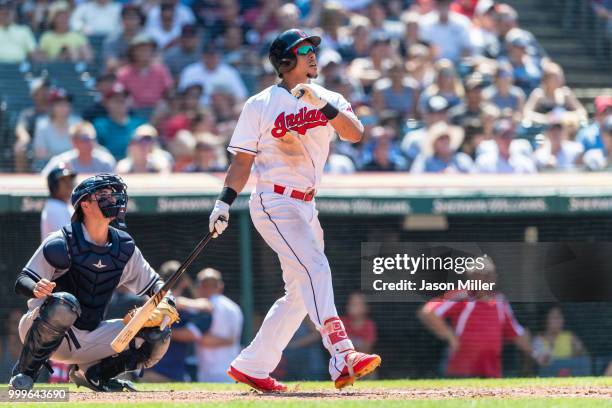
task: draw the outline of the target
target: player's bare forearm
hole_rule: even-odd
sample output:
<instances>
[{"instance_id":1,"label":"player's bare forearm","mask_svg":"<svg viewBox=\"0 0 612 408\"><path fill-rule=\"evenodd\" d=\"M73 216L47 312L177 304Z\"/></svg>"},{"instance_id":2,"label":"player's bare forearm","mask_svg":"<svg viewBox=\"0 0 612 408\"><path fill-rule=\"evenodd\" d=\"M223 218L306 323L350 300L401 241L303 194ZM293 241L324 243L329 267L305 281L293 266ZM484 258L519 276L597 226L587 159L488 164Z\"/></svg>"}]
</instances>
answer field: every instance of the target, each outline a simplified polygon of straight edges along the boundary
<instances>
[{"instance_id":1,"label":"player's bare forearm","mask_svg":"<svg viewBox=\"0 0 612 408\"><path fill-rule=\"evenodd\" d=\"M234 157L230 165L225 178L224 186L232 188L237 193L241 193L249 178L251 170L255 157L256 156L244 153L237 153Z\"/></svg>"},{"instance_id":2,"label":"player's bare forearm","mask_svg":"<svg viewBox=\"0 0 612 408\"><path fill-rule=\"evenodd\" d=\"M186 327L182 327L180 328L176 328L172 330L171 337L172 341L180 342L185 343L189 343L197 341L199 337Z\"/></svg>"},{"instance_id":3,"label":"player's bare forearm","mask_svg":"<svg viewBox=\"0 0 612 408\"><path fill-rule=\"evenodd\" d=\"M353 143L357 143L362 140L363 134L363 127L343 112L339 112L337 116L329 122L337 132L339 136L342 140L347 141Z\"/></svg>"},{"instance_id":4,"label":"player's bare forearm","mask_svg":"<svg viewBox=\"0 0 612 408\"><path fill-rule=\"evenodd\" d=\"M531 342L531 336L526 332L522 335L517 337L513 340L516 346L526 354L528 355L532 355L533 354L533 350Z\"/></svg>"}]
</instances>

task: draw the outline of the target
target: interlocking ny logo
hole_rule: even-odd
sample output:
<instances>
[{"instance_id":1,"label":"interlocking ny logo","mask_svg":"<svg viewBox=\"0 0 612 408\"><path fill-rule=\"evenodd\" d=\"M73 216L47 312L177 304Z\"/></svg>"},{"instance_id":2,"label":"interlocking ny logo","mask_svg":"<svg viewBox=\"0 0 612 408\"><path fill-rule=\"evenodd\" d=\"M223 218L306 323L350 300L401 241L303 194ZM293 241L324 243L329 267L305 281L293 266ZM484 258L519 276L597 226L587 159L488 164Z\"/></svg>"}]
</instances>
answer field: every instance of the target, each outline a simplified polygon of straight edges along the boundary
<instances>
[{"instance_id":1,"label":"interlocking ny logo","mask_svg":"<svg viewBox=\"0 0 612 408\"><path fill-rule=\"evenodd\" d=\"M106 268L104 267L108 266L103 264L101 259L99 259L98 262L93 264L93 266L99 269Z\"/></svg>"}]
</instances>

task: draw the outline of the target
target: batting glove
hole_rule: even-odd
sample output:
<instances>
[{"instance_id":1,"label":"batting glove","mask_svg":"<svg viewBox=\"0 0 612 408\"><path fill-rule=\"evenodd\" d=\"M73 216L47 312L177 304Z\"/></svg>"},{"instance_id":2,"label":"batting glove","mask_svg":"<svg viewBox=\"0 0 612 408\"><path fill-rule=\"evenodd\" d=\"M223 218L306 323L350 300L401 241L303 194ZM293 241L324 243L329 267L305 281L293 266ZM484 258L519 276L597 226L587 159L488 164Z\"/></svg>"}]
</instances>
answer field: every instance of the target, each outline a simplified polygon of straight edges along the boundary
<instances>
[{"instance_id":1,"label":"batting glove","mask_svg":"<svg viewBox=\"0 0 612 408\"><path fill-rule=\"evenodd\" d=\"M305 84L299 84L291 90L292 95L299 99L302 99L303 101L317 109L323 108L328 102L320 97L311 85Z\"/></svg>"},{"instance_id":2,"label":"batting glove","mask_svg":"<svg viewBox=\"0 0 612 408\"><path fill-rule=\"evenodd\" d=\"M213 234L213 238L216 238L224 232L228 225L229 217L229 204L219 200L216 200L214 207L210 215L209 220L209 231Z\"/></svg>"}]
</instances>

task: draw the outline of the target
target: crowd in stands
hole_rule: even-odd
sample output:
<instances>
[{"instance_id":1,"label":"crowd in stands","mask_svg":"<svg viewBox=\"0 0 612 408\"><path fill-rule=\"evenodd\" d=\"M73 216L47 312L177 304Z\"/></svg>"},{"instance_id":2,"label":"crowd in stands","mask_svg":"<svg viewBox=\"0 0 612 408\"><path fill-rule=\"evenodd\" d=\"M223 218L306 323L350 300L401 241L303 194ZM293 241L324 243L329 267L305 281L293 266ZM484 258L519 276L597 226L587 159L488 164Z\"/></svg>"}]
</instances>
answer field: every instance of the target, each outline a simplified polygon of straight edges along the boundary
<instances>
[{"instance_id":1,"label":"crowd in stands","mask_svg":"<svg viewBox=\"0 0 612 408\"><path fill-rule=\"evenodd\" d=\"M326 170L331 173L352 173L356 171L400 171L418 173L533 173L543 171L605 170L612 165L612 97L602 95L595 100L595 117L589 122L588 112L565 82L563 68L548 57L533 35L520 27L517 12L508 4L486 0L297 1L265 0L137 0L133 2L115 2L111 0L44 1L26 0L20 1L0 0L0 63L61 61L88 65L96 75L96 100L89 106L74 106L71 93L53 84L53 77L41 77L30 80L31 106L20 113L15 132L14 159L16 172L38 172L64 160L83 174L114 168L118 173L205 172L225 170L229 158L225 149L245 99L279 80L267 58L267 47L279 32L298 26L322 36L323 41L317 52L320 74L316 82L345 96L366 128L363 141L356 145L334 140ZM602 17L610 2L601 1L596 3ZM95 49L92 39L104 37L101 48Z\"/></svg>"}]
</instances>

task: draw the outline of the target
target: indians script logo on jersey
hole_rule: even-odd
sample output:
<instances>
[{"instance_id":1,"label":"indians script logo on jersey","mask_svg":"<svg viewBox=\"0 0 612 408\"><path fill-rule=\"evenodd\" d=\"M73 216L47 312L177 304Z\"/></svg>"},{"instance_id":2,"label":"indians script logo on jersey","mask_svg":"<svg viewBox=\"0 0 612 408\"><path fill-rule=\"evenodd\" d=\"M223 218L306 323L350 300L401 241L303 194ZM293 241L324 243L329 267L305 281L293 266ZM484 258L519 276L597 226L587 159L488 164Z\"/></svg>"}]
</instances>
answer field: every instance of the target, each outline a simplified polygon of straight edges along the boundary
<instances>
[{"instance_id":1,"label":"indians script logo on jersey","mask_svg":"<svg viewBox=\"0 0 612 408\"><path fill-rule=\"evenodd\" d=\"M281 138L289 131L294 131L304 136L307 130L313 128L327 125L328 119L317 109L308 110L306 107L302 107L297 114L287 114L284 112L280 113L275 120L274 127L271 132L273 137L277 138Z\"/></svg>"}]
</instances>

